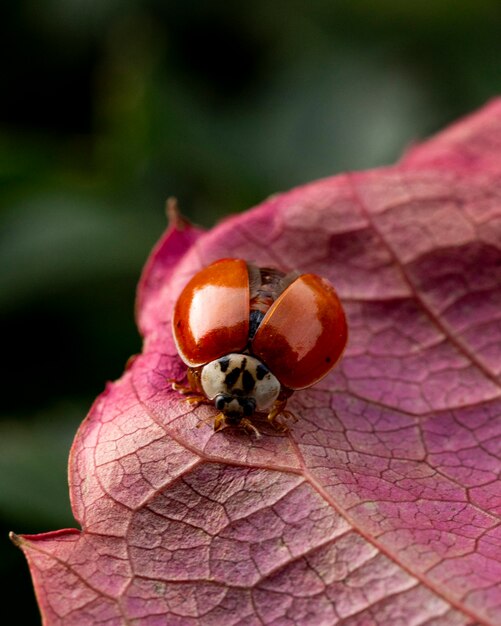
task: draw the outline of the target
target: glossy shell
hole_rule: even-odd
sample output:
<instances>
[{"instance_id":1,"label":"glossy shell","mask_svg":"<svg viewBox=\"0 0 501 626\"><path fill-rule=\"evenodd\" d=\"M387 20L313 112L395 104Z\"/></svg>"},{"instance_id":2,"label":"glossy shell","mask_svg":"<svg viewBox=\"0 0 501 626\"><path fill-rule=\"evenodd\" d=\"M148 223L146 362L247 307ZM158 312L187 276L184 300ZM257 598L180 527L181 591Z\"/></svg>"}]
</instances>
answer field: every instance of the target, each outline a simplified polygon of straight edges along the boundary
<instances>
[{"instance_id":1,"label":"glossy shell","mask_svg":"<svg viewBox=\"0 0 501 626\"><path fill-rule=\"evenodd\" d=\"M252 344L252 353L263 361L284 386L294 390L305 388L315 384L329 372L339 359L347 342L347 325L343 309L335 290L329 282L315 274L305 274L298 277L279 297L269 309L257 331Z\"/></svg>"},{"instance_id":2,"label":"glossy shell","mask_svg":"<svg viewBox=\"0 0 501 626\"><path fill-rule=\"evenodd\" d=\"M222 259L201 270L191 279L182 292L174 308L173 327L174 336L179 354L187 365L194 367L205 364L226 354L243 350L248 342L249 324L249 279L246 261L238 259Z\"/></svg>"},{"instance_id":3,"label":"glossy shell","mask_svg":"<svg viewBox=\"0 0 501 626\"><path fill-rule=\"evenodd\" d=\"M232 353L249 352L265 364L283 386L292 390L309 387L324 377L334 366L341 356L347 341L347 324L341 303L332 285L326 280L314 274L301 274L289 284L284 275L284 290L273 295L249 345L249 319L251 312L249 269L245 261L238 259L222 259L203 269L192 278L182 292L175 306L173 321L174 338L181 358L189 367L198 367ZM268 277L271 270L260 270Z\"/></svg>"}]
</instances>

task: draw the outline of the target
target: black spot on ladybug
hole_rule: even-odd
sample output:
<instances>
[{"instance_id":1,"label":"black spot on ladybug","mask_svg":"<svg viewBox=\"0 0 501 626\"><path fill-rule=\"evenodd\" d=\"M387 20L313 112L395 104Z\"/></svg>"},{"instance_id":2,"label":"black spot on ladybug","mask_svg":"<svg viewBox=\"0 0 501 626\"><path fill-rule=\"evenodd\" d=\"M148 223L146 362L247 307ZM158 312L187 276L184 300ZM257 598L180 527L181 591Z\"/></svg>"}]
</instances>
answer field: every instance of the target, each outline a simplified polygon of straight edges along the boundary
<instances>
[{"instance_id":1,"label":"black spot on ladybug","mask_svg":"<svg viewBox=\"0 0 501 626\"><path fill-rule=\"evenodd\" d=\"M256 376L258 380L262 380L264 377L269 371L263 364L258 364L256 368Z\"/></svg>"},{"instance_id":2,"label":"black spot on ladybug","mask_svg":"<svg viewBox=\"0 0 501 626\"><path fill-rule=\"evenodd\" d=\"M245 394L249 394L253 389L255 385L255 381L253 376L252 375L249 371L245 370L242 375L242 384L243 390Z\"/></svg>"},{"instance_id":3,"label":"black spot on ladybug","mask_svg":"<svg viewBox=\"0 0 501 626\"><path fill-rule=\"evenodd\" d=\"M223 357L221 358L220 358L218 362L219 362L220 368L223 373L226 372L229 366L229 357Z\"/></svg>"},{"instance_id":4,"label":"black spot on ladybug","mask_svg":"<svg viewBox=\"0 0 501 626\"><path fill-rule=\"evenodd\" d=\"M229 374L227 374L224 381L228 388L230 388L234 386L238 379L240 375L241 371L239 367L235 367Z\"/></svg>"},{"instance_id":5,"label":"black spot on ladybug","mask_svg":"<svg viewBox=\"0 0 501 626\"><path fill-rule=\"evenodd\" d=\"M245 370L247 362L247 358L246 360L245 356L242 360L241 367L241 371L243 372Z\"/></svg>"},{"instance_id":6,"label":"black spot on ladybug","mask_svg":"<svg viewBox=\"0 0 501 626\"><path fill-rule=\"evenodd\" d=\"M331 362L331 358L330 357L326 357L325 361L327 362L325 363L329 363Z\"/></svg>"}]
</instances>

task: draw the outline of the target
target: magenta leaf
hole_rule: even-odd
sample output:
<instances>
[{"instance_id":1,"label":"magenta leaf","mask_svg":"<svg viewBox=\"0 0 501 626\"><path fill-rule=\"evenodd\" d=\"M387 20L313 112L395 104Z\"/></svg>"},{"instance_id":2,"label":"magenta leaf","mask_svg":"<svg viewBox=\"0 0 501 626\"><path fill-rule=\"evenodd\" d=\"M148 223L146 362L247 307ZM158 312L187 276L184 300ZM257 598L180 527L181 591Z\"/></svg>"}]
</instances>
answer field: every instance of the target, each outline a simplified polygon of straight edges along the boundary
<instances>
[{"instance_id":1,"label":"magenta leaf","mask_svg":"<svg viewBox=\"0 0 501 626\"><path fill-rule=\"evenodd\" d=\"M149 260L139 287L138 324L144 336L144 350L119 381L107 386L78 431L71 453L69 472L73 514L83 528L15 538L28 558L45 625L233 625L238 624L450 625L501 624L501 399L501 101L497 101L412 151L395 167L322 180L275 197L204 234L183 223L174 223ZM174 346L169 323L174 301L191 274L215 259L233 256L289 270L297 267L329 277L344 301L350 325L350 342L341 364L320 385L295 393L289 405L300 418L287 437L265 428L259 441L240 431L213 432L209 426L197 424L215 413L209 406L190 410L166 379L182 375L183 367Z\"/></svg>"}]
</instances>

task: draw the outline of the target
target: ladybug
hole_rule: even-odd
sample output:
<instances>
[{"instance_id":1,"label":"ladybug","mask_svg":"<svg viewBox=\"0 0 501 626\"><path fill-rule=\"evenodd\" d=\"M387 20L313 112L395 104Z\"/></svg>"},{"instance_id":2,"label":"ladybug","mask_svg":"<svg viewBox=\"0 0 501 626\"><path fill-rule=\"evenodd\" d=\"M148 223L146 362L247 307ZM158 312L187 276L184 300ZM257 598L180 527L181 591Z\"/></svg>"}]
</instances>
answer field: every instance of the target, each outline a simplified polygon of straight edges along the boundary
<instances>
[{"instance_id":1,"label":"ladybug","mask_svg":"<svg viewBox=\"0 0 501 626\"><path fill-rule=\"evenodd\" d=\"M214 421L214 430L218 431L227 426L240 426L259 437L259 432L250 419L256 413L265 413L270 424L280 431L288 431L287 426L278 417L295 417L285 409L287 400L294 391L312 386L324 377L339 360L347 341L347 323L341 303L333 287L326 279L314 274L286 273L274 268L258 267L241 259L225 258L215 262L195 274L182 291L175 306L173 318L173 334L180 357L188 367L187 375L188 385L173 381L173 388L188 396L187 401L194 404L213 403L218 412Z\"/></svg>"}]
</instances>

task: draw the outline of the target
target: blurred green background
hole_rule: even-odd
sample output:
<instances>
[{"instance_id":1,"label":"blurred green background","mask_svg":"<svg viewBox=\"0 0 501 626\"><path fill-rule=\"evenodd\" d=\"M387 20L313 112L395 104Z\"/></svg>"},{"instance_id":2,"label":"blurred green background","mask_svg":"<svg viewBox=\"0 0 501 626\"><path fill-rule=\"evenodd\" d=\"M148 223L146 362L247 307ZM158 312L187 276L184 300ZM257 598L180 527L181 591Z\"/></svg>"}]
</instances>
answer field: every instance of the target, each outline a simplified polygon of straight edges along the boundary
<instances>
[{"instance_id":1,"label":"blurred green background","mask_svg":"<svg viewBox=\"0 0 501 626\"><path fill-rule=\"evenodd\" d=\"M6 540L8 530L31 533L73 526L67 492L66 461L73 434L106 380L119 377L127 357L141 349L133 318L134 288L147 254L165 226L164 205L167 195L178 196L183 213L207 227L228 213L245 210L275 192L340 171L377 166L393 162L408 145L432 133L501 92L501 4L496 0L414 2L354 0L254 0L250 3L136 0L11 0L0 8L0 191L0 293L4 360L0 431L0 558L1 588L18 624L38 624L39 619L24 556Z\"/></svg>"}]
</instances>

